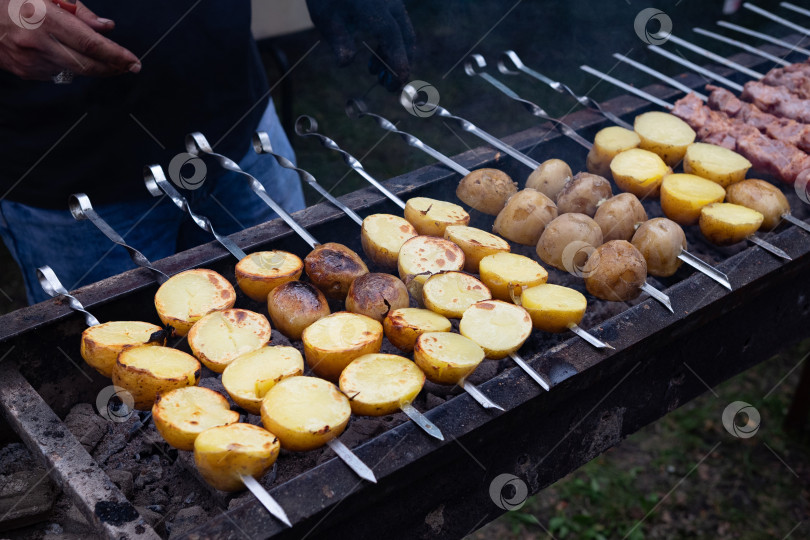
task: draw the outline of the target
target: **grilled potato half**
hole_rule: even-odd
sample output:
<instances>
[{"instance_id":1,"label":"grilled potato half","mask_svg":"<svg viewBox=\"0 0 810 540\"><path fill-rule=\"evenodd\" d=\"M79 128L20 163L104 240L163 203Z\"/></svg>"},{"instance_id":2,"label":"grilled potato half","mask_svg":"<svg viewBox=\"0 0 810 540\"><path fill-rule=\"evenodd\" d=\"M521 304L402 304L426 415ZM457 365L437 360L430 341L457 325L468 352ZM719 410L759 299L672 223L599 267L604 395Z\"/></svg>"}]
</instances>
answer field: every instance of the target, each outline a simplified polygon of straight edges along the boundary
<instances>
[{"instance_id":1,"label":"grilled potato half","mask_svg":"<svg viewBox=\"0 0 810 540\"><path fill-rule=\"evenodd\" d=\"M521 298L522 307L529 313L534 328L542 331L554 333L565 332L573 325L578 325L584 316L587 306L587 301L584 295L574 289L552 284L542 284L525 290Z\"/></svg>"},{"instance_id":2,"label":"grilled potato half","mask_svg":"<svg viewBox=\"0 0 810 540\"><path fill-rule=\"evenodd\" d=\"M224 426L210 428L199 435L194 442L194 457L197 468L202 476L212 487L224 491L238 491L244 489L241 476L250 476L259 479L270 469L277 459L280 449L278 438L266 430L252 424L234 423Z\"/></svg>"},{"instance_id":3,"label":"grilled potato half","mask_svg":"<svg viewBox=\"0 0 810 540\"><path fill-rule=\"evenodd\" d=\"M655 198L659 196L661 182L666 175L671 174L672 170L658 154L641 148L635 148L617 154L611 162L610 167L613 178L618 187L622 190L633 194L642 200L649 197Z\"/></svg>"},{"instance_id":4,"label":"grilled potato half","mask_svg":"<svg viewBox=\"0 0 810 540\"><path fill-rule=\"evenodd\" d=\"M303 261L294 254L283 251L264 251L250 254L238 262L235 267L235 274L238 287L250 298L255 301L264 302L271 291L283 283L299 279L303 271Z\"/></svg>"},{"instance_id":5,"label":"grilled potato half","mask_svg":"<svg viewBox=\"0 0 810 540\"><path fill-rule=\"evenodd\" d=\"M418 234L415 228L404 218L388 214L374 214L364 218L361 230L361 243L366 256L377 265L388 270L396 269L399 252L404 242Z\"/></svg>"},{"instance_id":6,"label":"grilled potato half","mask_svg":"<svg viewBox=\"0 0 810 540\"><path fill-rule=\"evenodd\" d=\"M158 290L155 296L155 306L159 316L164 325L171 325L178 336L185 336L196 322L208 313L233 307L236 297L235 289L225 278L216 272L206 269L195 269L178 273L167 280Z\"/></svg>"},{"instance_id":7,"label":"grilled potato half","mask_svg":"<svg viewBox=\"0 0 810 540\"><path fill-rule=\"evenodd\" d=\"M448 226L445 231L445 239L450 240L461 248L465 256L464 270L473 273L477 273L481 259L494 253L507 252L511 250L509 243L497 236L483 230L467 226Z\"/></svg>"},{"instance_id":8,"label":"grilled potato half","mask_svg":"<svg viewBox=\"0 0 810 540\"><path fill-rule=\"evenodd\" d=\"M634 123L634 130L640 138L640 148L653 152L660 156L667 165L674 167L683 159L689 145L695 141L696 133L688 124L678 117L671 114L657 111L652 111L636 116Z\"/></svg>"},{"instance_id":9,"label":"grilled potato half","mask_svg":"<svg viewBox=\"0 0 810 540\"><path fill-rule=\"evenodd\" d=\"M292 340L300 340L304 329L321 318L331 314L327 299L322 292L309 283L298 281L292 281L279 286L268 295L268 312L273 325L280 332Z\"/></svg>"},{"instance_id":10,"label":"grilled potato half","mask_svg":"<svg viewBox=\"0 0 810 540\"><path fill-rule=\"evenodd\" d=\"M191 355L169 347L151 346L138 346L125 349L120 353L113 369L112 378L114 385L124 388L132 395L135 409L146 410L151 408L159 394L178 388L198 385L201 373L201 367L199 361Z\"/></svg>"},{"instance_id":11,"label":"grilled potato half","mask_svg":"<svg viewBox=\"0 0 810 540\"><path fill-rule=\"evenodd\" d=\"M425 308L449 318L460 318L468 307L478 301L492 298L488 288L480 281L471 275L460 272L444 272L431 276L425 283L422 291Z\"/></svg>"},{"instance_id":12,"label":"grilled potato half","mask_svg":"<svg viewBox=\"0 0 810 540\"><path fill-rule=\"evenodd\" d=\"M599 175L607 178L611 173L610 168L610 164L613 158L619 153L640 146L641 140L636 132L627 129L619 126L611 126L602 129L595 135L593 148L589 151L586 161L586 168L590 173Z\"/></svg>"},{"instance_id":13,"label":"grilled potato half","mask_svg":"<svg viewBox=\"0 0 810 540\"><path fill-rule=\"evenodd\" d=\"M472 171L461 179L456 190L456 195L462 202L483 213L495 216L503 209L508 199L517 192L517 184L505 173L499 170L490 168L483 168Z\"/></svg>"},{"instance_id":14,"label":"grilled potato half","mask_svg":"<svg viewBox=\"0 0 810 540\"><path fill-rule=\"evenodd\" d=\"M240 417L239 413L231 410L227 399L217 392L196 385L172 390L158 395L152 408L152 414L156 429L169 444L177 449L190 451L194 449L194 442L198 435L209 428L238 422Z\"/></svg>"},{"instance_id":15,"label":"grilled potato half","mask_svg":"<svg viewBox=\"0 0 810 540\"><path fill-rule=\"evenodd\" d=\"M313 285L323 292L327 298L344 300L351 284L357 277L369 273L366 265L356 253L344 245L337 243L327 243L318 246L309 253L304 259L306 272Z\"/></svg>"},{"instance_id":16,"label":"grilled potato half","mask_svg":"<svg viewBox=\"0 0 810 540\"><path fill-rule=\"evenodd\" d=\"M81 355L86 362L104 376L111 377L116 360L121 351L130 346L146 345L165 345L165 335L155 334L163 331L162 327L153 324L137 321L112 321L89 327L82 332L81 343ZM160 336L157 341L146 343L155 335Z\"/></svg>"},{"instance_id":17,"label":"grilled potato half","mask_svg":"<svg viewBox=\"0 0 810 540\"><path fill-rule=\"evenodd\" d=\"M413 225L420 235L443 237L447 225L467 225L470 220L470 216L461 206L448 202L422 197L416 197L408 200L404 210L404 218Z\"/></svg>"},{"instance_id":18,"label":"grilled potato half","mask_svg":"<svg viewBox=\"0 0 810 540\"><path fill-rule=\"evenodd\" d=\"M313 377L300 376L284 379L269 390L262 402L261 415L263 426L277 436L283 449L294 451L308 451L319 447L343 433L352 414L349 400L335 385L325 380Z\"/></svg>"},{"instance_id":19,"label":"grilled potato half","mask_svg":"<svg viewBox=\"0 0 810 540\"><path fill-rule=\"evenodd\" d=\"M459 327L459 332L479 345L484 351L488 359L501 359L518 350L528 338L532 329L532 321L528 312L523 308L514 304L496 300L485 300L472 305L464 312Z\"/></svg>"},{"instance_id":20,"label":"grilled potato half","mask_svg":"<svg viewBox=\"0 0 810 540\"><path fill-rule=\"evenodd\" d=\"M762 180L754 179L747 179L729 186L726 192L726 202L740 205L760 212L763 216L762 230L769 231L774 229L782 222L784 214L790 214L790 205L783 192L773 185Z\"/></svg>"},{"instance_id":21,"label":"grilled potato half","mask_svg":"<svg viewBox=\"0 0 810 540\"><path fill-rule=\"evenodd\" d=\"M731 245L741 241L754 234L760 227L764 219L763 215L757 211L740 205L728 203L715 203L702 207L699 223L701 231L708 240L714 244L720 246Z\"/></svg>"},{"instance_id":22,"label":"grilled potato half","mask_svg":"<svg viewBox=\"0 0 810 540\"><path fill-rule=\"evenodd\" d=\"M721 146L705 143L693 143L687 148L684 159L684 171L705 178L718 184L725 188L744 179L748 171L752 167L752 163L740 154Z\"/></svg>"},{"instance_id":23,"label":"grilled potato half","mask_svg":"<svg viewBox=\"0 0 810 540\"><path fill-rule=\"evenodd\" d=\"M222 373L229 363L242 354L258 349L268 343L271 337L271 325L263 315L245 309L229 309L212 313L199 320L192 328L188 335L188 342L193 354L207 367L216 373Z\"/></svg>"},{"instance_id":24,"label":"grilled potato half","mask_svg":"<svg viewBox=\"0 0 810 540\"><path fill-rule=\"evenodd\" d=\"M424 386L425 374L414 362L401 356L388 354L369 354L355 359L345 368L340 377L339 386L342 392L350 398L351 409L354 414L369 416L379 416L391 414L399 411L403 404L410 404Z\"/></svg>"},{"instance_id":25,"label":"grilled potato half","mask_svg":"<svg viewBox=\"0 0 810 540\"><path fill-rule=\"evenodd\" d=\"M398 263L398 269L399 275L406 285L410 293L418 302L422 302L422 287L427 278L436 273L447 271L461 270L465 263L465 256L463 250L453 242L441 238L420 235L405 242L401 248Z\"/></svg>"},{"instance_id":26,"label":"grilled potato half","mask_svg":"<svg viewBox=\"0 0 810 540\"><path fill-rule=\"evenodd\" d=\"M222 383L228 393L235 403L252 414L260 414L261 401L268 391L277 383L285 378L302 375L304 371L304 361L300 352L293 347L285 346L268 346L242 355L237 358L226 367L222 375Z\"/></svg>"},{"instance_id":27,"label":"grilled potato half","mask_svg":"<svg viewBox=\"0 0 810 540\"><path fill-rule=\"evenodd\" d=\"M521 296L523 289L545 283L548 277L547 271L538 263L532 259L521 255L510 253L498 253L486 257L482 259L479 269L481 280L489 289L494 298L505 301L510 301Z\"/></svg>"},{"instance_id":28,"label":"grilled potato half","mask_svg":"<svg viewBox=\"0 0 810 540\"><path fill-rule=\"evenodd\" d=\"M383 321L384 333L391 344L405 352L412 352L419 335L428 332L449 332L452 327L451 322L445 317L427 309L413 308L401 308L390 312Z\"/></svg>"},{"instance_id":29,"label":"grilled potato half","mask_svg":"<svg viewBox=\"0 0 810 540\"><path fill-rule=\"evenodd\" d=\"M356 279L351 285L346 299L345 306L348 311L371 317L381 323L390 310L408 307L410 302L407 289L404 283L394 275L379 273L370 273Z\"/></svg>"},{"instance_id":30,"label":"grilled potato half","mask_svg":"<svg viewBox=\"0 0 810 540\"><path fill-rule=\"evenodd\" d=\"M692 174L671 174L664 177L660 190L660 201L663 212L670 219L681 225L690 225L697 224L700 216L701 209L706 205L723 201L726 195L725 189L719 184Z\"/></svg>"},{"instance_id":31,"label":"grilled potato half","mask_svg":"<svg viewBox=\"0 0 810 540\"><path fill-rule=\"evenodd\" d=\"M471 374L485 358L484 350L473 341L461 335L449 332L427 332L420 335L416 342L414 350L414 361L422 370L428 380L440 384L456 384Z\"/></svg>"},{"instance_id":32,"label":"grilled potato half","mask_svg":"<svg viewBox=\"0 0 810 540\"><path fill-rule=\"evenodd\" d=\"M346 312L338 312L317 321L305 329L302 336L305 358L312 371L319 376L332 381L337 381L344 368L353 360L362 355L379 352L382 344L383 328L379 322L364 315Z\"/></svg>"}]
</instances>

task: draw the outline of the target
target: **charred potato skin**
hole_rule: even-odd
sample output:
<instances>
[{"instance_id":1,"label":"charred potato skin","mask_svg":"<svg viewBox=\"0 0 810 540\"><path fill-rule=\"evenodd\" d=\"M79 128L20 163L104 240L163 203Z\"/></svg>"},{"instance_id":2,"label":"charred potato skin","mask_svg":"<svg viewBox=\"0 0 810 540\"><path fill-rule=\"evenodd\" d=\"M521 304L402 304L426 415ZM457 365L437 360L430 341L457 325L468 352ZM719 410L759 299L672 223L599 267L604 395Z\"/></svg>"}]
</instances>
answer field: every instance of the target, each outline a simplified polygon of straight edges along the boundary
<instances>
[{"instance_id":1,"label":"charred potato skin","mask_svg":"<svg viewBox=\"0 0 810 540\"><path fill-rule=\"evenodd\" d=\"M268 295L268 311L273 327L292 340L300 340L303 330L312 323L330 314L330 309L326 298L322 292L315 287L307 283L299 281L292 281L279 286Z\"/></svg>"},{"instance_id":2,"label":"charred potato skin","mask_svg":"<svg viewBox=\"0 0 810 540\"><path fill-rule=\"evenodd\" d=\"M381 323L389 311L409 306L409 297L407 289L403 282L396 277L389 274L377 273L369 273L357 278L350 286L345 305L348 311L368 316Z\"/></svg>"},{"instance_id":3,"label":"charred potato skin","mask_svg":"<svg viewBox=\"0 0 810 540\"><path fill-rule=\"evenodd\" d=\"M456 190L457 197L464 203L477 210L486 214L496 216L503 208L509 198L517 192L517 184L505 173L497 169L483 168L472 171L461 180Z\"/></svg>"},{"instance_id":4,"label":"charred potato skin","mask_svg":"<svg viewBox=\"0 0 810 540\"><path fill-rule=\"evenodd\" d=\"M571 168L567 163L559 159L549 159L540 164L529 176L526 183L526 187L536 190L544 194L552 200L555 200L558 194L571 179L573 175Z\"/></svg>"},{"instance_id":5,"label":"charred potato skin","mask_svg":"<svg viewBox=\"0 0 810 540\"><path fill-rule=\"evenodd\" d=\"M528 187L511 197L502 211L496 217L493 227L493 231L504 238L523 245L535 246L547 224L557 217L558 210L554 202L544 194Z\"/></svg>"},{"instance_id":6,"label":"charred potato skin","mask_svg":"<svg viewBox=\"0 0 810 540\"><path fill-rule=\"evenodd\" d=\"M556 200L557 210L560 214L569 213L581 213L593 218L601 201L609 199L613 194L609 181L601 176L585 172L579 172L563 188L559 193Z\"/></svg>"},{"instance_id":7,"label":"charred potato skin","mask_svg":"<svg viewBox=\"0 0 810 540\"><path fill-rule=\"evenodd\" d=\"M368 273L369 271L366 265L356 253L344 245L330 242L318 246L305 257L305 265L306 273L313 284L325 294L327 298L341 300L345 299L351 284L356 278Z\"/></svg>"},{"instance_id":8,"label":"charred potato skin","mask_svg":"<svg viewBox=\"0 0 810 540\"><path fill-rule=\"evenodd\" d=\"M603 237L602 230L597 222L589 216L581 213L567 213L559 216L547 226L536 247L536 252L542 261L560 270L567 272L563 258L566 248L575 242L587 244L595 248L603 243Z\"/></svg>"},{"instance_id":9,"label":"charred potato skin","mask_svg":"<svg viewBox=\"0 0 810 540\"><path fill-rule=\"evenodd\" d=\"M632 243L643 256L647 264L647 270L650 275L661 277L672 276L683 263L678 257L687 247L686 237L681 227L673 221L666 218L654 218L642 224L633 236Z\"/></svg>"},{"instance_id":10,"label":"charred potato skin","mask_svg":"<svg viewBox=\"0 0 810 540\"><path fill-rule=\"evenodd\" d=\"M647 266L643 255L629 242L622 240L614 240L599 246L589 258L584 267L586 288L595 297L610 301L626 301L631 300L639 296L647 274Z\"/></svg>"},{"instance_id":11,"label":"charred potato skin","mask_svg":"<svg viewBox=\"0 0 810 540\"><path fill-rule=\"evenodd\" d=\"M770 183L757 179L748 179L732 184L726 188L726 202L740 205L760 212L764 217L760 230L769 231L775 229L781 222L784 215L790 213L790 205L783 192Z\"/></svg>"},{"instance_id":12,"label":"charred potato skin","mask_svg":"<svg viewBox=\"0 0 810 540\"><path fill-rule=\"evenodd\" d=\"M631 240L639 224L647 221L648 217L643 206L636 196L630 193L621 193L605 201L597 210L593 220L601 227L604 242L615 240Z\"/></svg>"}]
</instances>

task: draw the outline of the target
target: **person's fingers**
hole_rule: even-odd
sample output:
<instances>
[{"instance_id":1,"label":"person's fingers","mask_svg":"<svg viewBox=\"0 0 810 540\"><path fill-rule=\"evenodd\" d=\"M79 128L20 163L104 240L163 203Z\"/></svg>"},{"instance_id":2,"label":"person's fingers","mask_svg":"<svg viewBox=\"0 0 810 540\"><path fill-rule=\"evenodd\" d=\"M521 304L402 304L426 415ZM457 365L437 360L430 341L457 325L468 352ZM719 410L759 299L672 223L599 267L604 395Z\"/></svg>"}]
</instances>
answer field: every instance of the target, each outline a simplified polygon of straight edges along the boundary
<instances>
[{"instance_id":1,"label":"person's fingers","mask_svg":"<svg viewBox=\"0 0 810 540\"><path fill-rule=\"evenodd\" d=\"M416 37L413 26L404 4L400 2L394 2L391 8L391 14L397 23L401 33L403 40L408 60L412 62L414 58L415 51Z\"/></svg>"},{"instance_id":2,"label":"person's fingers","mask_svg":"<svg viewBox=\"0 0 810 540\"><path fill-rule=\"evenodd\" d=\"M121 71L131 71L137 73L140 69L140 61L132 52L102 36L76 17L62 10L53 13L58 19L51 18L49 30L58 41L69 49L94 60L108 65Z\"/></svg>"},{"instance_id":3,"label":"person's fingers","mask_svg":"<svg viewBox=\"0 0 810 540\"><path fill-rule=\"evenodd\" d=\"M385 13L376 19L376 23L373 28L375 37L378 43L378 50L381 57L381 62L391 71L393 76L400 81L406 80L410 72L408 58L402 33L400 32L399 27L393 16L389 13Z\"/></svg>"},{"instance_id":4,"label":"person's fingers","mask_svg":"<svg viewBox=\"0 0 810 540\"><path fill-rule=\"evenodd\" d=\"M115 27L114 21L104 18L98 16L81 2L77 2L76 16L94 30L98 32L107 32L111 30Z\"/></svg>"},{"instance_id":5,"label":"person's fingers","mask_svg":"<svg viewBox=\"0 0 810 540\"><path fill-rule=\"evenodd\" d=\"M355 42L342 16L338 14L333 14L329 18L320 25L322 35L328 42L338 60L339 66L344 66L348 64L355 58L357 51Z\"/></svg>"},{"instance_id":6,"label":"person's fingers","mask_svg":"<svg viewBox=\"0 0 810 540\"><path fill-rule=\"evenodd\" d=\"M86 76L101 77L120 75L124 70L108 63L102 62L87 56L78 51L68 48L65 44L61 43L54 36L51 41L45 48L46 55L50 62L58 66L57 72L65 69L69 69L75 73Z\"/></svg>"}]
</instances>

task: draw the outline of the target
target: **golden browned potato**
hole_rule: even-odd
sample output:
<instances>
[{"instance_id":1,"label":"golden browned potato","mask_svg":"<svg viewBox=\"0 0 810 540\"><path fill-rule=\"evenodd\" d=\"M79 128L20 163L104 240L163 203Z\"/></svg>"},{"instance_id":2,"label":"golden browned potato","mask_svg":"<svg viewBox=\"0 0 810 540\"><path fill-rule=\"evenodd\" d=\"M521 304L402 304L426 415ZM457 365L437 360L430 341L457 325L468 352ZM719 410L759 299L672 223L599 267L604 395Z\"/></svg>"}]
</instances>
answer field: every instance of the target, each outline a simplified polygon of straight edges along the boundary
<instances>
[{"instance_id":1,"label":"golden browned potato","mask_svg":"<svg viewBox=\"0 0 810 540\"><path fill-rule=\"evenodd\" d=\"M390 311L383 322L384 332L391 344L405 352L412 352L419 335L428 332L449 332L452 327L451 322L445 317L427 309L413 308L403 308Z\"/></svg>"},{"instance_id":2,"label":"golden browned potato","mask_svg":"<svg viewBox=\"0 0 810 540\"><path fill-rule=\"evenodd\" d=\"M790 205L783 192L774 185L759 179L747 179L729 186L726 191L726 202L740 205L760 212L763 216L763 221L760 229L768 231L775 229L781 222L784 215L790 213Z\"/></svg>"},{"instance_id":3,"label":"golden browned potato","mask_svg":"<svg viewBox=\"0 0 810 540\"><path fill-rule=\"evenodd\" d=\"M528 257L511 253L498 253L486 257L482 260L479 268L481 280L490 290L494 298L505 301L510 301L514 298L519 298L525 288L545 283L548 277L547 271L538 263Z\"/></svg>"},{"instance_id":4,"label":"golden browned potato","mask_svg":"<svg viewBox=\"0 0 810 540\"><path fill-rule=\"evenodd\" d=\"M491 298L491 294L488 288L480 281L471 275L459 272L444 272L431 276L425 283L423 289L423 299L425 307L434 312L449 318L460 318L468 307L478 301Z\"/></svg>"},{"instance_id":5,"label":"golden browned potato","mask_svg":"<svg viewBox=\"0 0 810 540\"><path fill-rule=\"evenodd\" d=\"M494 359L501 359L518 350L528 338L532 329L532 322L529 313L520 306L498 300L483 300L472 305L464 312L459 327L459 332L473 341L483 349L487 358Z\"/></svg>"},{"instance_id":6,"label":"golden browned potato","mask_svg":"<svg viewBox=\"0 0 810 540\"><path fill-rule=\"evenodd\" d=\"M461 270L465 263L465 256L463 250L456 244L448 240L431 236L417 236L407 241L401 248L398 263L398 272L400 277L405 283L410 293L418 302L422 302L422 287L429 276L444 271Z\"/></svg>"},{"instance_id":7,"label":"golden browned potato","mask_svg":"<svg viewBox=\"0 0 810 540\"><path fill-rule=\"evenodd\" d=\"M379 352L382 344L383 328L379 322L366 316L347 312L338 312L317 321L305 329L302 335L305 358L312 371L319 376L332 381L337 381L343 369L353 360L362 355Z\"/></svg>"},{"instance_id":8,"label":"golden browned potato","mask_svg":"<svg viewBox=\"0 0 810 540\"><path fill-rule=\"evenodd\" d=\"M191 355L169 347L151 346L135 346L123 350L119 355L113 369L112 378L113 383L129 392L134 400L134 409L147 410L151 408L158 394L178 388L198 385L201 373L201 367L199 361Z\"/></svg>"},{"instance_id":9,"label":"golden browned potato","mask_svg":"<svg viewBox=\"0 0 810 540\"><path fill-rule=\"evenodd\" d=\"M602 231L603 241L618 240L630 240L635 232L637 227L649 218L643 206L636 196L630 193L622 193L603 202L598 208L593 220L599 225Z\"/></svg>"},{"instance_id":10,"label":"golden browned potato","mask_svg":"<svg viewBox=\"0 0 810 540\"><path fill-rule=\"evenodd\" d=\"M470 220L469 214L460 206L452 203L424 197L416 197L408 200L404 211L404 218L413 225L420 235L436 236L442 237L447 226L452 225L467 225Z\"/></svg>"},{"instance_id":11,"label":"golden browned potato","mask_svg":"<svg viewBox=\"0 0 810 540\"><path fill-rule=\"evenodd\" d=\"M415 228L408 221L401 217L388 214L374 214L364 218L361 230L361 241L363 249L367 257L376 264L386 269L392 270L396 268L399 251L403 243L418 234Z\"/></svg>"},{"instance_id":12,"label":"golden browned potato","mask_svg":"<svg viewBox=\"0 0 810 540\"><path fill-rule=\"evenodd\" d=\"M272 346L268 345L238 357L226 367L222 375L222 383L228 393L235 403L249 412L258 415L263 397L276 383L285 378L302 375L304 371L304 361L300 352L293 347L285 346Z\"/></svg>"},{"instance_id":13,"label":"golden browned potato","mask_svg":"<svg viewBox=\"0 0 810 540\"><path fill-rule=\"evenodd\" d=\"M342 244L330 242L316 247L304 259L306 272L312 283L329 298L340 300L344 300L351 284L357 277L369 273L366 265L356 253Z\"/></svg>"},{"instance_id":14,"label":"golden browned potato","mask_svg":"<svg viewBox=\"0 0 810 540\"><path fill-rule=\"evenodd\" d=\"M370 416L380 416L392 414L399 411L404 404L410 404L419 393L424 385L425 375L415 363L405 357L388 354L369 354L353 360L342 372L339 383L341 391L350 398L351 409L354 414Z\"/></svg>"},{"instance_id":15,"label":"golden browned potato","mask_svg":"<svg viewBox=\"0 0 810 540\"><path fill-rule=\"evenodd\" d=\"M622 240L613 240L598 247L590 256L584 267L584 274L587 291L593 295L604 300L615 301L625 301L635 299L641 292L641 288L646 280L647 270L646 262L642 254L629 242Z\"/></svg>"},{"instance_id":16,"label":"golden browned potato","mask_svg":"<svg viewBox=\"0 0 810 540\"><path fill-rule=\"evenodd\" d=\"M547 226L536 247L537 254L545 263L564 271L571 272L574 266L580 268L584 265L585 260L592 250L603 243L602 229L594 220L585 214L577 213L566 213L559 216ZM589 245L592 249L583 249L588 247Z\"/></svg>"},{"instance_id":17,"label":"golden browned potato","mask_svg":"<svg viewBox=\"0 0 810 540\"><path fill-rule=\"evenodd\" d=\"M485 358L484 350L472 340L461 335L449 332L427 332L420 335L416 342L414 350L414 361L422 370L425 374L427 379L437 384L456 384L471 374Z\"/></svg>"},{"instance_id":18,"label":"golden browned potato","mask_svg":"<svg viewBox=\"0 0 810 540\"><path fill-rule=\"evenodd\" d=\"M672 173L672 169L656 154L640 148L636 148L619 153L611 162L610 166L614 181L621 190L631 193L642 199L650 197L654 198L658 197L662 180L667 175Z\"/></svg>"},{"instance_id":19,"label":"golden browned potato","mask_svg":"<svg viewBox=\"0 0 810 540\"><path fill-rule=\"evenodd\" d=\"M726 195L725 189L716 183L692 174L670 174L665 177L661 185L660 202L665 215L670 219L681 225L690 225L697 224L701 210L704 206L716 202L722 202Z\"/></svg>"},{"instance_id":20,"label":"golden browned potato","mask_svg":"<svg viewBox=\"0 0 810 540\"><path fill-rule=\"evenodd\" d=\"M203 478L214 488L224 491L238 491L244 488L241 476L250 476L259 479L270 469L277 459L280 448L277 436L255 425L243 423L235 423L224 426L210 428L199 435L194 444L194 457L197 468Z\"/></svg>"},{"instance_id":21,"label":"golden browned potato","mask_svg":"<svg viewBox=\"0 0 810 540\"><path fill-rule=\"evenodd\" d=\"M556 202L559 214L572 213L582 213L592 218L600 202L606 200L612 196L612 191L609 181L601 176L584 172L580 172L569 181L558 195Z\"/></svg>"},{"instance_id":22,"label":"golden browned potato","mask_svg":"<svg viewBox=\"0 0 810 540\"><path fill-rule=\"evenodd\" d=\"M540 164L528 177L525 187L537 190L544 194L552 200L555 200L558 194L564 186L573 176L570 166L562 160L558 159L549 159Z\"/></svg>"},{"instance_id":23,"label":"golden browned potato","mask_svg":"<svg viewBox=\"0 0 810 540\"><path fill-rule=\"evenodd\" d=\"M574 289L552 284L542 284L525 290L521 300L521 305L530 315L534 328L542 331L554 333L563 332L580 323L585 313L587 306L587 301L584 295Z\"/></svg>"},{"instance_id":24,"label":"golden browned potato","mask_svg":"<svg viewBox=\"0 0 810 540\"><path fill-rule=\"evenodd\" d=\"M730 245L741 241L754 234L760 227L764 218L760 212L739 205L728 203L713 203L702 208L699 222L701 231L710 242L721 246Z\"/></svg>"},{"instance_id":25,"label":"golden browned potato","mask_svg":"<svg viewBox=\"0 0 810 540\"><path fill-rule=\"evenodd\" d=\"M696 137L696 132L683 120L671 114L657 111L652 111L636 116L634 124L634 131L640 136L640 148L654 152L660 156L669 166L674 167L683 159L689 145L693 143Z\"/></svg>"},{"instance_id":26,"label":"golden browned potato","mask_svg":"<svg viewBox=\"0 0 810 540\"><path fill-rule=\"evenodd\" d=\"M553 201L542 193L531 188L527 188L519 192L510 198L503 210L499 213L494 222L493 231L497 234L507 239L520 244L532 246L536 244L546 225L557 216L557 208Z\"/></svg>"},{"instance_id":27,"label":"golden browned potato","mask_svg":"<svg viewBox=\"0 0 810 540\"><path fill-rule=\"evenodd\" d=\"M632 243L643 256L647 264L648 274L661 277L667 277L673 275L683 262L678 257L687 247L685 234L678 224L666 218L655 218L641 224L632 239Z\"/></svg>"},{"instance_id":28,"label":"golden browned potato","mask_svg":"<svg viewBox=\"0 0 810 540\"><path fill-rule=\"evenodd\" d=\"M640 141L640 137L635 132L619 126L612 126L601 129L595 136L593 148L590 151L586 160L586 167L589 172L600 176L607 177L611 174L610 168L610 164L613 158L619 153L626 150L639 147Z\"/></svg>"},{"instance_id":29,"label":"golden browned potato","mask_svg":"<svg viewBox=\"0 0 810 540\"><path fill-rule=\"evenodd\" d=\"M727 187L744 179L752 164L749 160L737 153L724 147L706 143L693 143L687 148L684 160L684 171L707 179L717 183L723 187Z\"/></svg>"},{"instance_id":30,"label":"golden browned potato","mask_svg":"<svg viewBox=\"0 0 810 540\"><path fill-rule=\"evenodd\" d=\"M509 252L511 249L509 244L501 238L483 230L466 226L448 226L444 234L445 239L450 240L461 248L465 255L465 261L464 270L473 273L477 273L481 259L492 254L502 252Z\"/></svg>"},{"instance_id":31,"label":"golden browned potato","mask_svg":"<svg viewBox=\"0 0 810 540\"><path fill-rule=\"evenodd\" d=\"M238 287L252 300L263 302L272 290L283 283L299 279L303 271L303 263L300 258L293 254L283 251L264 251L250 254L238 262L235 268L235 274Z\"/></svg>"},{"instance_id":32,"label":"golden browned potato","mask_svg":"<svg viewBox=\"0 0 810 540\"><path fill-rule=\"evenodd\" d=\"M358 278L352 283L347 296L345 306L348 311L368 316L381 323L390 310L397 309L409 306L409 300L408 291L404 283L396 277L389 274L377 273L369 273Z\"/></svg>"},{"instance_id":33,"label":"golden browned potato","mask_svg":"<svg viewBox=\"0 0 810 540\"><path fill-rule=\"evenodd\" d=\"M271 325L263 315L245 309L229 309L208 314L197 322L192 328L188 335L188 342L193 354L208 368L218 373L222 373L227 365L240 355L260 348L268 343L271 337Z\"/></svg>"},{"instance_id":34,"label":"golden browned potato","mask_svg":"<svg viewBox=\"0 0 810 540\"><path fill-rule=\"evenodd\" d=\"M156 429L169 444L177 449L191 451L194 447L194 442L198 435L209 428L238 422L240 417L239 413L231 410L227 399L217 392L196 385L172 390L158 395L152 408L152 414Z\"/></svg>"},{"instance_id":35,"label":"golden browned potato","mask_svg":"<svg viewBox=\"0 0 810 540\"><path fill-rule=\"evenodd\" d=\"M479 211L491 215L497 215L503 208L509 198L517 192L517 184L505 173L499 170L490 168L483 168L472 171L462 178L456 190L456 195L462 202Z\"/></svg>"},{"instance_id":36,"label":"golden browned potato","mask_svg":"<svg viewBox=\"0 0 810 540\"><path fill-rule=\"evenodd\" d=\"M304 329L321 318L330 314L330 309L327 300L321 291L308 283L297 281L292 281L279 286L268 295L268 312L274 327L291 340L299 340Z\"/></svg>"},{"instance_id":37,"label":"golden browned potato","mask_svg":"<svg viewBox=\"0 0 810 540\"><path fill-rule=\"evenodd\" d=\"M329 441L337 437L345 430L351 415L350 401L333 383L314 377L298 376L284 379L270 389L263 400L261 408L261 415L263 426L277 436L283 449L294 451L308 451L324 445Z\"/></svg>"},{"instance_id":38,"label":"golden browned potato","mask_svg":"<svg viewBox=\"0 0 810 540\"><path fill-rule=\"evenodd\" d=\"M128 347L147 344L152 345L165 345L166 339L165 333L161 327L153 324L137 321L112 321L89 327L82 332L80 351L82 356L86 362L104 376L110 377L117 358L121 351Z\"/></svg>"},{"instance_id":39,"label":"golden browned potato","mask_svg":"<svg viewBox=\"0 0 810 540\"><path fill-rule=\"evenodd\" d=\"M233 307L236 297L234 288L223 276L211 270L205 269L196 269L177 273L160 286L155 296L155 306L159 316L164 325L171 325L175 330L176 335L185 336L196 321L212 311L227 309Z\"/></svg>"}]
</instances>

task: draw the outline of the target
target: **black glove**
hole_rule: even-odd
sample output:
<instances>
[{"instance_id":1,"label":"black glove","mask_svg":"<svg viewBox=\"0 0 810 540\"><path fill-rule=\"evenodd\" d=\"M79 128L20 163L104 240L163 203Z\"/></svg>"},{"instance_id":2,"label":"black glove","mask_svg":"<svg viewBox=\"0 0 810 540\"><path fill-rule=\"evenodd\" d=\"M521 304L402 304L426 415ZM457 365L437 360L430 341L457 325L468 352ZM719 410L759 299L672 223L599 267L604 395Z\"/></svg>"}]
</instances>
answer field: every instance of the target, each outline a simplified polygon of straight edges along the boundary
<instances>
[{"instance_id":1,"label":"black glove","mask_svg":"<svg viewBox=\"0 0 810 540\"><path fill-rule=\"evenodd\" d=\"M390 91L398 91L408 80L415 43L415 34L406 10L401 0L306 0L312 21L330 45L337 56L339 65L343 66L351 62L357 54L357 42L368 36L377 41L377 47L369 62L369 70L371 74L376 75L380 83Z\"/></svg>"}]
</instances>

